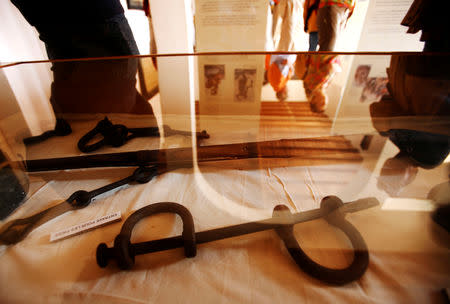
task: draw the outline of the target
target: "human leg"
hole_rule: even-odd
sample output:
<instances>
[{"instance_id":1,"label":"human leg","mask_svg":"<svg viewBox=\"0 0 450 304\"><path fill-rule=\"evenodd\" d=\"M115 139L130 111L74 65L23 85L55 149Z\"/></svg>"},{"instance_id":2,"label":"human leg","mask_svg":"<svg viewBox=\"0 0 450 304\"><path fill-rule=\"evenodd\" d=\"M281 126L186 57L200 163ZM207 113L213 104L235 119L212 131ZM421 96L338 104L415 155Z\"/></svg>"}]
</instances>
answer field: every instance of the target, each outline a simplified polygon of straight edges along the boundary
<instances>
[{"instance_id":1,"label":"human leg","mask_svg":"<svg viewBox=\"0 0 450 304\"><path fill-rule=\"evenodd\" d=\"M308 66L306 74L303 80L303 84L306 96L310 104L311 110L315 112L322 112L326 109L328 102L328 98L325 91L333 78L334 75L339 61L336 55L309 55Z\"/></svg>"},{"instance_id":2,"label":"human leg","mask_svg":"<svg viewBox=\"0 0 450 304\"><path fill-rule=\"evenodd\" d=\"M336 6L338 5L330 5L322 7L318 10L317 21L318 29L319 51L334 51L336 44L337 38L345 21L344 19L346 15L347 8Z\"/></svg>"},{"instance_id":3,"label":"human leg","mask_svg":"<svg viewBox=\"0 0 450 304\"><path fill-rule=\"evenodd\" d=\"M113 112L134 113L152 113L150 105L135 89L138 58L123 58L111 60L98 60L78 62L54 62L52 68L54 76L51 100L55 112L69 112L73 113L94 112L109 113ZM122 13L97 24L89 24L76 28L68 26L65 30L56 28L48 32L40 33L41 39L45 42L49 58L56 59L137 55L139 52L128 22Z\"/></svg>"},{"instance_id":4,"label":"human leg","mask_svg":"<svg viewBox=\"0 0 450 304\"><path fill-rule=\"evenodd\" d=\"M278 45L275 50L282 51L293 51L295 44L295 36L296 26L300 21L300 4L298 0L285 0L284 3L284 9L282 19L280 38Z\"/></svg>"},{"instance_id":5,"label":"human leg","mask_svg":"<svg viewBox=\"0 0 450 304\"><path fill-rule=\"evenodd\" d=\"M315 51L317 50L318 40L318 32L310 32L309 35L309 50L307 51Z\"/></svg>"}]
</instances>

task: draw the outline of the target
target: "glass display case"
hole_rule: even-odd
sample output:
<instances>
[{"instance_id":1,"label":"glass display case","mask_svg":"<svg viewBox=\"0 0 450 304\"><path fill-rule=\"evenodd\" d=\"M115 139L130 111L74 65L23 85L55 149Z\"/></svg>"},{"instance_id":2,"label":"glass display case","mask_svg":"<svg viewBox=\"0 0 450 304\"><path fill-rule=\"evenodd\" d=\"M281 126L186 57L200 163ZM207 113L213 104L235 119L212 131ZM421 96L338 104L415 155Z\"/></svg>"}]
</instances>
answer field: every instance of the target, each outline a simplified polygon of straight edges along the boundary
<instances>
[{"instance_id":1,"label":"glass display case","mask_svg":"<svg viewBox=\"0 0 450 304\"><path fill-rule=\"evenodd\" d=\"M369 54L240 52L236 53L180 54L7 63L0 68L2 90L0 126L1 161L0 176L0 275L2 302L192 302L285 303L303 302L446 303L446 288L450 287L449 214L450 195L449 170L450 103L449 57L447 53L373 53ZM274 81L267 72L267 62L279 55L295 56L295 70L287 85L289 95L281 102L273 89ZM191 67L185 75L165 72L161 66L175 64L184 59ZM319 85L326 100L320 110L310 99ZM313 68L314 61L327 68L325 75Z\"/></svg>"}]
</instances>

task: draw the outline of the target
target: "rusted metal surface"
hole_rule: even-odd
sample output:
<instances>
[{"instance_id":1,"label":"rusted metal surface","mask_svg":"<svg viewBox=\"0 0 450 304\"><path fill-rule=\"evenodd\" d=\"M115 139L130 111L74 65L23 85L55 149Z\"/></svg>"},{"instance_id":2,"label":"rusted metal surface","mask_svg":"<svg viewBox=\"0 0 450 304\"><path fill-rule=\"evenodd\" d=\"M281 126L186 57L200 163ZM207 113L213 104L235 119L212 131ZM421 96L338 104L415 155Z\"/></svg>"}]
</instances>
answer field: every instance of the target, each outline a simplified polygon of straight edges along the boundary
<instances>
[{"instance_id":1,"label":"rusted metal surface","mask_svg":"<svg viewBox=\"0 0 450 304\"><path fill-rule=\"evenodd\" d=\"M97 262L100 267L106 267L109 260L115 260L121 269L131 269L135 262L135 256L155 252L184 247L186 257L194 257L196 253L196 244L200 244L237 236L273 229L283 241L295 263L304 271L313 277L329 284L340 285L348 283L358 279L363 275L368 266L369 258L367 245L358 230L349 222L345 218L345 212L354 212L375 206L380 203L374 198L368 198L344 204L337 196L328 196L323 199L320 208L303 212L292 214L286 206L278 205L274 209L272 218L262 221L252 222L194 233L194 224L192 215L185 207L179 204L166 202L153 204L137 210L126 220L114 242L114 247L110 248L103 242L97 248ZM349 239L354 249L354 258L350 265L342 269L334 269L325 267L315 262L303 252L293 233L293 225L319 218L323 218L330 224L344 232ZM179 214L183 221L183 232L180 236L132 244L130 239L134 226L145 217L164 212Z\"/></svg>"}]
</instances>

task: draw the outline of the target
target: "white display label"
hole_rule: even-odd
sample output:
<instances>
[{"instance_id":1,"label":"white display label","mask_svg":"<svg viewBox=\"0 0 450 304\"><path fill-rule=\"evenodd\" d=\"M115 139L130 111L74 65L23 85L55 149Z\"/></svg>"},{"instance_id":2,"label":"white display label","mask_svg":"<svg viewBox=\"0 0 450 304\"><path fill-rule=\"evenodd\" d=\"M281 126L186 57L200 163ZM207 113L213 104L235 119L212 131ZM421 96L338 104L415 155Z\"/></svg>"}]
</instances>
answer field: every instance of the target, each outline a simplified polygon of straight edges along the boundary
<instances>
[{"instance_id":1,"label":"white display label","mask_svg":"<svg viewBox=\"0 0 450 304\"><path fill-rule=\"evenodd\" d=\"M51 233L50 238L50 242L52 242L73 236L108 224L121 220L121 212L114 212L116 213L109 214L97 219L92 220L73 226L57 232Z\"/></svg>"}]
</instances>

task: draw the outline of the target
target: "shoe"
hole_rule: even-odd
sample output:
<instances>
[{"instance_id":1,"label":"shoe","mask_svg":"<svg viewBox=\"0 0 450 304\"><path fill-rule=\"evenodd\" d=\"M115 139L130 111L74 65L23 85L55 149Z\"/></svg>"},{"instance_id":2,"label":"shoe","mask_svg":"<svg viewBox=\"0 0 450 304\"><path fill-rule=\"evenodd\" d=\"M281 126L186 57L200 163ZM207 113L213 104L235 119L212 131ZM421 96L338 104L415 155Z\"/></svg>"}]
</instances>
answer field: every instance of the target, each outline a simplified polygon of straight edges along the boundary
<instances>
[{"instance_id":1,"label":"shoe","mask_svg":"<svg viewBox=\"0 0 450 304\"><path fill-rule=\"evenodd\" d=\"M313 91L310 97L309 104L312 111L317 113L321 113L325 111L327 107L328 103L328 96L324 93L322 89L317 90Z\"/></svg>"},{"instance_id":2,"label":"shoe","mask_svg":"<svg viewBox=\"0 0 450 304\"><path fill-rule=\"evenodd\" d=\"M263 86L269 83L267 74L267 70L265 70L264 73Z\"/></svg>"},{"instance_id":3,"label":"shoe","mask_svg":"<svg viewBox=\"0 0 450 304\"><path fill-rule=\"evenodd\" d=\"M285 87L280 91L276 92L276 96L279 101L285 101L287 99L288 95L287 87Z\"/></svg>"}]
</instances>

